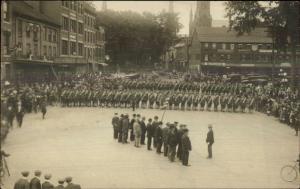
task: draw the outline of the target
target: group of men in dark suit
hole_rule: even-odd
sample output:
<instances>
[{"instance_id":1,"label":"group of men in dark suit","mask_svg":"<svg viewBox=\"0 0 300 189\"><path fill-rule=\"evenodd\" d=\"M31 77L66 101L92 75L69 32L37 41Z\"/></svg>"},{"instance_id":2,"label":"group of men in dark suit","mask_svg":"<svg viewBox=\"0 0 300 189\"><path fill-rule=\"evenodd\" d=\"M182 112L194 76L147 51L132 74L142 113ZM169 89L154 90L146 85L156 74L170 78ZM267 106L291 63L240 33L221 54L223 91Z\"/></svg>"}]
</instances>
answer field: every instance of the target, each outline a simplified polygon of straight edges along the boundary
<instances>
[{"instance_id":1,"label":"group of men in dark suit","mask_svg":"<svg viewBox=\"0 0 300 189\"><path fill-rule=\"evenodd\" d=\"M22 176L22 178L15 182L14 189L81 189L81 186L77 184L72 183L72 177L67 177L64 179L60 179L58 180L58 184L55 186L52 184L50 180L51 180L52 176L51 174L45 174L44 177L45 181L42 183L40 178L42 174L42 172L38 170L37 169L34 173L34 176L30 181L28 177L30 173L28 172L30 171L25 171L21 172ZM66 183L66 185L63 184Z\"/></svg>"},{"instance_id":2,"label":"group of men in dark suit","mask_svg":"<svg viewBox=\"0 0 300 189\"><path fill-rule=\"evenodd\" d=\"M118 113L116 113L112 119L113 133L113 138L119 142L124 144L127 143L128 137L128 132L130 135L130 141L133 142L135 147L140 147L140 144L145 145L145 137L147 137L147 150L152 150L151 147L156 148L156 153L159 154L163 153L171 162L175 162L175 156L181 161L184 166L189 166L188 161L189 157L189 153L192 149L191 141L188 135L189 131L185 124L181 124L178 130L178 122L171 123L167 122L165 126L163 126L163 122L158 120L158 116L154 116L154 120L151 118L148 119L148 123L145 125L145 117L141 118L140 114L134 114L130 122L128 114L118 116ZM209 126L209 131L207 135L206 141L208 144L208 158L212 158L212 145L214 142L214 138L211 124ZM163 152L161 151L163 146Z\"/></svg>"}]
</instances>

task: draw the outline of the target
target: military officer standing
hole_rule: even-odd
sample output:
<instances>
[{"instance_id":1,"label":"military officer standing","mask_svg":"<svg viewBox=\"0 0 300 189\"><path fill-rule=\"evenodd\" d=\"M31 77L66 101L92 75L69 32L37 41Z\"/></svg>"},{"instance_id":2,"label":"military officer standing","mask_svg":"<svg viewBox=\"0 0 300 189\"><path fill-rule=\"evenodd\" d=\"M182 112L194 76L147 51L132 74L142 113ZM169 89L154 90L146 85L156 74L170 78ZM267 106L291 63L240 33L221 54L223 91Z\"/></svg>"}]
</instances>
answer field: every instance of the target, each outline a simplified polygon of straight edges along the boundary
<instances>
[{"instance_id":1,"label":"military officer standing","mask_svg":"<svg viewBox=\"0 0 300 189\"><path fill-rule=\"evenodd\" d=\"M184 133L181 140L182 146L182 164L185 166L191 166L188 164L189 156L189 151L193 150L192 149L191 142L188 135L188 129L184 129L183 131Z\"/></svg>"},{"instance_id":2,"label":"military officer standing","mask_svg":"<svg viewBox=\"0 0 300 189\"><path fill-rule=\"evenodd\" d=\"M157 132L156 131L157 126L158 128L158 122L159 124L158 120L158 116L155 116L154 119L153 124L152 122L154 132ZM154 133L154 136L153 145L155 149L157 146L157 139L155 133Z\"/></svg>"},{"instance_id":3,"label":"military officer standing","mask_svg":"<svg viewBox=\"0 0 300 189\"><path fill-rule=\"evenodd\" d=\"M156 129L155 130L155 136L157 144L157 150L155 151L159 154L162 153L161 150L163 140L162 129L162 122L158 122L158 125Z\"/></svg>"},{"instance_id":4,"label":"military officer standing","mask_svg":"<svg viewBox=\"0 0 300 189\"><path fill-rule=\"evenodd\" d=\"M154 135L154 128L152 123L152 119L150 119L152 118L148 119L148 121L146 129L147 135L147 148L148 150L152 150L151 147L152 139Z\"/></svg>"},{"instance_id":5,"label":"military officer standing","mask_svg":"<svg viewBox=\"0 0 300 189\"><path fill-rule=\"evenodd\" d=\"M21 171L22 177L23 178L21 178L15 183L14 188L15 189L30 189L30 185L28 180L29 172L27 171L23 171L22 173Z\"/></svg>"},{"instance_id":6,"label":"military officer standing","mask_svg":"<svg viewBox=\"0 0 300 189\"><path fill-rule=\"evenodd\" d=\"M167 125L162 129L163 140L164 156L167 157L168 153L168 139L170 123L165 124Z\"/></svg>"},{"instance_id":7,"label":"military officer standing","mask_svg":"<svg viewBox=\"0 0 300 189\"><path fill-rule=\"evenodd\" d=\"M136 119L133 124L133 128L135 137L135 147L140 147L141 133L141 127L139 121L139 119Z\"/></svg>"},{"instance_id":8,"label":"military officer standing","mask_svg":"<svg viewBox=\"0 0 300 189\"><path fill-rule=\"evenodd\" d=\"M129 125L129 121L128 116L126 113L125 117L122 122L122 142L123 144L127 143L128 133Z\"/></svg>"},{"instance_id":9,"label":"military officer standing","mask_svg":"<svg viewBox=\"0 0 300 189\"><path fill-rule=\"evenodd\" d=\"M22 104L21 100L19 99L17 103L16 120L17 119L18 126L21 127L22 125L23 119L25 112L23 107Z\"/></svg>"},{"instance_id":10,"label":"military officer standing","mask_svg":"<svg viewBox=\"0 0 300 189\"><path fill-rule=\"evenodd\" d=\"M168 139L167 139L169 154L168 152L168 157L171 162L173 162L175 159L176 150L176 146L178 142L178 140L176 139L178 139L176 134L175 127L176 126L172 125L170 127L170 132L168 134ZM181 145L181 142L180 143Z\"/></svg>"},{"instance_id":11,"label":"military officer standing","mask_svg":"<svg viewBox=\"0 0 300 189\"><path fill-rule=\"evenodd\" d=\"M113 135L114 139L118 139L118 135L119 125L119 120L118 113L115 113L115 115L112 120L113 129L114 133Z\"/></svg>"},{"instance_id":12,"label":"military officer standing","mask_svg":"<svg viewBox=\"0 0 300 189\"><path fill-rule=\"evenodd\" d=\"M41 189L41 185L40 178L39 178L41 175L41 171L37 170L34 172L35 177L31 179L30 184L30 189Z\"/></svg>"},{"instance_id":13,"label":"military officer standing","mask_svg":"<svg viewBox=\"0 0 300 189\"><path fill-rule=\"evenodd\" d=\"M206 142L208 145L208 157L206 158L211 159L212 157L212 146L214 142L214 136L212 128L212 126L210 123L208 127L209 128L209 132L207 134Z\"/></svg>"},{"instance_id":14,"label":"military officer standing","mask_svg":"<svg viewBox=\"0 0 300 189\"><path fill-rule=\"evenodd\" d=\"M141 131L141 145L145 145L145 138L146 130L145 117L142 117L142 120L140 121Z\"/></svg>"}]
</instances>

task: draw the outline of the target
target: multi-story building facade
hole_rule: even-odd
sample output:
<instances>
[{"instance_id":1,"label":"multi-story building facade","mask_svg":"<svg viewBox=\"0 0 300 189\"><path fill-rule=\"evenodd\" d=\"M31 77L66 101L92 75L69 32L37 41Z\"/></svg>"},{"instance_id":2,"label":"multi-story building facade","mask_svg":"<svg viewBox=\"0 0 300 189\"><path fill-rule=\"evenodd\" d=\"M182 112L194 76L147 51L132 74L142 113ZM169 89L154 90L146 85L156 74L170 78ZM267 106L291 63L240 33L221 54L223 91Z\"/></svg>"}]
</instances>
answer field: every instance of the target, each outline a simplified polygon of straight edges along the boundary
<instances>
[{"instance_id":1,"label":"multi-story building facade","mask_svg":"<svg viewBox=\"0 0 300 189\"><path fill-rule=\"evenodd\" d=\"M90 70L94 70L94 71L98 70L98 66L96 60L95 61L96 49L96 10L92 5L88 3L84 3L83 7L84 11L84 58L85 58L88 65L88 69Z\"/></svg>"},{"instance_id":2,"label":"multi-story building facade","mask_svg":"<svg viewBox=\"0 0 300 189\"><path fill-rule=\"evenodd\" d=\"M57 23L61 25L60 32L59 41L60 47L59 52L59 56L54 63L58 64L61 69L57 69L60 71L65 70L80 72L85 71L87 63L84 57L84 21L84 2L80 1L41 1L41 12L51 18Z\"/></svg>"},{"instance_id":3,"label":"multi-story building facade","mask_svg":"<svg viewBox=\"0 0 300 189\"><path fill-rule=\"evenodd\" d=\"M12 41L11 43L12 37L12 9L10 1L1 1L1 81L8 77L9 78L11 74L11 70L10 68L12 64L11 61L11 57Z\"/></svg>"},{"instance_id":4,"label":"multi-story building facade","mask_svg":"<svg viewBox=\"0 0 300 189\"><path fill-rule=\"evenodd\" d=\"M292 67L291 62L291 53L283 51L273 51L272 38L268 35L267 28L257 28L249 34L238 36L235 31L228 31L229 29L225 27L212 27L212 21L210 13L210 1L198 1L194 19L190 23L190 36L189 65L190 69L201 69L201 71L233 72L253 72L271 73L273 68L275 72L284 69L289 69ZM298 51L297 59L300 63L300 55Z\"/></svg>"},{"instance_id":5,"label":"multi-story building facade","mask_svg":"<svg viewBox=\"0 0 300 189\"><path fill-rule=\"evenodd\" d=\"M95 58L97 63L105 63L106 59L105 58L105 31L103 27L99 26L98 27L96 30L96 49Z\"/></svg>"}]
</instances>

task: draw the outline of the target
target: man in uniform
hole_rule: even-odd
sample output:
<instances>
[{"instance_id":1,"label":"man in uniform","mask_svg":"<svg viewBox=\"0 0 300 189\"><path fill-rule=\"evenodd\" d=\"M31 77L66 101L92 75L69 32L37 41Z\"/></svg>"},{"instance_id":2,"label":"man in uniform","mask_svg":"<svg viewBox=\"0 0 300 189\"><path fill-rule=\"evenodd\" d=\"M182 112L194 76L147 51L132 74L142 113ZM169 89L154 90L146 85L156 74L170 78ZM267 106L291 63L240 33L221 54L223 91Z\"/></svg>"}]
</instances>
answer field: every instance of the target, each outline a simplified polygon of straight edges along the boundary
<instances>
[{"instance_id":1,"label":"man in uniform","mask_svg":"<svg viewBox=\"0 0 300 189\"><path fill-rule=\"evenodd\" d=\"M75 185L77 184L72 183L72 177L66 177L66 180L65 178L67 185L65 188L66 189L81 189L80 185Z\"/></svg>"},{"instance_id":2,"label":"man in uniform","mask_svg":"<svg viewBox=\"0 0 300 189\"><path fill-rule=\"evenodd\" d=\"M17 119L18 126L21 127L22 125L23 119L25 112L23 107L22 104L21 100L19 99L17 103L16 120Z\"/></svg>"},{"instance_id":3,"label":"man in uniform","mask_svg":"<svg viewBox=\"0 0 300 189\"><path fill-rule=\"evenodd\" d=\"M191 166L188 164L189 156L189 151L193 150L192 149L191 143L188 135L188 129L184 129L183 131L184 133L181 140L182 146L182 164L185 166Z\"/></svg>"},{"instance_id":4,"label":"man in uniform","mask_svg":"<svg viewBox=\"0 0 300 189\"><path fill-rule=\"evenodd\" d=\"M168 152L168 157L171 162L173 162L175 159L176 150L176 146L178 142L177 135L176 136L175 126L172 124L170 127L170 132L168 134L168 139L167 139L169 154Z\"/></svg>"},{"instance_id":5,"label":"man in uniform","mask_svg":"<svg viewBox=\"0 0 300 189\"><path fill-rule=\"evenodd\" d=\"M31 179L30 184L30 189L41 189L41 185L40 178L39 178L41 175L41 171L37 170L34 172L35 177Z\"/></svg>"},{"instance_id":6,"label":"man in uniform","mask_svg":"<svg viewBox=\"0 0 300 189\"><path fill-rule=\"evenodd\" d=\"M148 150L152 150L151 147L152 139L154 135L154 128L152 123L152 119L150 119L152 118L148 119L147 128L146 126L147 134L147 148Z\"/></svg>"},{"instance_id":7,"label":"man in uniform","mask_svg":"<svg viewBox=\"0 0 300 189\"><path fill-rule=\"evenodd\" d=\"M128 116L126 113L125 117L122 122L122 142L123 144L127 143L128 133L129 125L129 121Z\"/></svg>"},{"instance_id":8,"label":"man in uniform","mask_svg":"<svg viewBox=\"0 0 300 189\"><path fill-rule=\"evenodd\" d=\"M153 124L152 122L154 132L155 132L157 127L158 127L158 116L155 116L154 119ZM157 146L157 139L154 133L154 136L153 145L155 149Z\"/></svg>"},{"instance_id":9,"label":"man in uniform","mask_svg":"<svg viewBox=\"0 0 300 189\"><path fill-rule=\"evenodd\" d=\"M136 114L133 114L133 118L131 119L129 127L130 131L130 141L134 141L134 136L133 125L136 119Z\"/></svg>"},{"instance_id":10,"label":"man in uniform","mask_svg":"<svg viewBox=\"0 0 300 189\"><path fill-rule=\"evenodd\" d=\"M45 181L42 185L42 189L53 189L54 187L55 186L51 183L50 183L49 179L50 180L52 176L51 174L47 174L44 176L45 180Z\"/></svg>"},{"instance_id":11,"label":"man in uniform","mask_svg":"<svg viewBox=\"0 0 300 189\"><path fill-rule=\"evenodd\" d=\"M212 157L212 146L214 142L214 136L212 128L212 126L210 123L208 127L209 128L209 132L207 134L206 143L208 143L208 157L206 158L211 159Z\"/></svg>"},{"instance_id":12,"label":"man in uniform","mask_svg":"<svg viewBox=\"0 0 300 189\"><path fill-rule=\"evenodd\" d=\"M63 185L65 181L65 179L59 179L58 181L58 185L53 189L65 189L65 187Z\"/></svg>"},{"instance_id":13,"label":"man in uniform","mask_svg":"<svg viewBox=\"0 0 300 189\"><path fill-rule=\"evenodd\" d=\"M146 130L145 117L142 117L142 120L140 121L141 131L141 145L145 145L145 138Z\"/></svg>"},{"instance_id":14,"label":"man in uniform","mask_svg":"<svg viewBox=\"0 0 300 189\"><path fill-rule=\"evenodd\" d=\"M157 151L155 151L159 154L162 153L161 150L163 139L162 130L161 126L162 128L162 122L158 122L158 125L156 129L155 130L155 135L157 146Z\"/></svg>"},{"instance_id":15,"label":"man in uniform","mask_svg":"<svg viewBox=\"0 0 300 189\"><path fill-rule=\"evenodd\" d=\"M169 131L170 123L165 124L167 125L162 129L163 140L164 156L166 156L167 158L168 152L168 139Z\"/></svg>"},{"instance_id":16,"label":"man in uniform","mask_svg":"<svg viewBox=\"0 0 300 189\"><path fill-rule=\"evenodd\" d=\"M21 178L15 183L14 188L15 189L30 189L30 185L28 180L29 172L27 171L23 171L22 173L21 171L22 177L23 178Z\"/></svg>"},{"instance_id":17,"label":"man in uniform","mask_svg":"<svg viewBox=\"0 0 300 189\"><path fill-rule=\"evenodd\" d=\"M177 158L180 160L182 160L182 140L181 140L184 133L185 125L183 124L181 124L179 129L177 133L177 141L178 145L177 154ZM175 153L176 151L176 144L175 146ZM176 134L176 130L174 129L175 134Z\"/></svg>"},{"instance_id":18,"label":"man in uniform","mask_svg":"<svg viewBox=\"0 0 300 189\"><path fill-rule=\"evenodd\" d=\"M122 131L122 125L124 118L125 118L123 114L122 113L119 120L118 129L118 142L121 143L122 141L122 134L123 136Z\"/></svg>"},{"instance_id":19,"label":"man in uniform","mask_svg":"<svg viewBox=\"0 0 300 189\"><path fill-rule=\"evenodd\" d=\"M119 120L118 113L115 113L115 115L112 120L113 129L114 133L113 135L114 139L118 139L118 135L119 125Z\"/></svg>"},{"instance_id":20,"label":"man in uniform","mask_svg":"<svg viewBox=\"0 0 300 189\"><path fill-rule=\"evenodd\" d=\"M134 121L133 125L133 129L135 138L135 147L140 147L141 133L141 127L139 121L140 123L139 118L139 117Z\"/></svg>"},{"instance_id":21,"label":"man in uniform","mask_svg":"<svg viewBox=\"0 0 300 189\"><path fill-rule=\"evenodd\" d=\"M42 116L43 120L45 117L46 111L47 113L46 105L46 101L45 96L42 100L41 105Z\"/></svg>"}]
</instances>

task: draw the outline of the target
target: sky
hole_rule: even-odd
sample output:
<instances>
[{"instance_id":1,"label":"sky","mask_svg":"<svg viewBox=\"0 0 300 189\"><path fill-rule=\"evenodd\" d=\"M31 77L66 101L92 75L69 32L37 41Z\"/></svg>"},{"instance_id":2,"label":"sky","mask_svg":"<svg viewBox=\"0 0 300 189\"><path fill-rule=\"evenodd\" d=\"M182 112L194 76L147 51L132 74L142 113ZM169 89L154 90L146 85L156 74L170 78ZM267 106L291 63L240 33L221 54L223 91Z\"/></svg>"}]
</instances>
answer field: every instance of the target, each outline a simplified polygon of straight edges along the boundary
<instances>
[{"instance_id":1,"label":"sky","mask_svg":"<svg viewBox=\"0 0 300 189\"><path fill-rule=\"evenodd\" d=\"M118 11L122 11L129 10L141 13L145 11L155 13L157 13L164 9L167 11L169 6L169 1L107 1L107 8ZM195 13L196 5L196 1L174 1L174 11L179 13L180 22L183 26L179 33L180 34L188 34L190 9L192 9ZM220 26L228 24L225 17L224 19L225 11L224 1L211 1L211 13L213 21L213 26ZM101 10L102 8L103 1L94 1L97 10Z\"/></svg>"}]
</instances>

